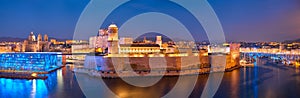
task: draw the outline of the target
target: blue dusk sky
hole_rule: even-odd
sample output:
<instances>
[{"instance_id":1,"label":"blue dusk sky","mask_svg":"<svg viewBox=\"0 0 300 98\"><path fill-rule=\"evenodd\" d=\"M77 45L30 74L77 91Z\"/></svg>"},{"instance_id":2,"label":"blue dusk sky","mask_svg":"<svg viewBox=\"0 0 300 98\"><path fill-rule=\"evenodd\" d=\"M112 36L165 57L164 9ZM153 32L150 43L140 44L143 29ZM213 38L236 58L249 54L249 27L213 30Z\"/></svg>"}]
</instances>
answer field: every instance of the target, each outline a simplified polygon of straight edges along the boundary
<instances>
[{"instance_id":1,"label":"blue dusk sky","mask_svg":"<svg viewBox=\"0 0 300 98\"><path fill-rule=\"evenodd\" d=\"M300 38L300 0L208 0L218 16L224 30L226 39L228 41L280 41ZM72 39L77 22L83 10L90 1L88 0L0 0L0 37L17 37L26 38L31 31L42 34L47 34L52 37L63 39ZM120 30L120 36L141 35L148 32L140 32L140 29L147 28L145 27L155 23L166 26L167 30L163 33L181 32L181 30L176 29L179 25L173 24L171 19L167 16L155 13L150 13L141 15L132 20L127 22ZM132 7L144 7L146 6L136 4ZM179 34L172 34L179 38L183 37ZM157 3L157 6L165 6L161 3ZM119 12L125 15L129 12ZM199 31L204 36L205 36L205 32ZM202 40L206 40L206 36L200 39ZM95 32L95 36L98 31L89 31L91 32ZM118 20L111 20L112 23ZM98 9L105 9L104 5L103 7ZM111 0L107 0L108 3ZM155 3L155 0L151 1ZM183 13L177 13L180 15ZM146 25L140 25L144 23Z\"/></svg>"}]
</instances>

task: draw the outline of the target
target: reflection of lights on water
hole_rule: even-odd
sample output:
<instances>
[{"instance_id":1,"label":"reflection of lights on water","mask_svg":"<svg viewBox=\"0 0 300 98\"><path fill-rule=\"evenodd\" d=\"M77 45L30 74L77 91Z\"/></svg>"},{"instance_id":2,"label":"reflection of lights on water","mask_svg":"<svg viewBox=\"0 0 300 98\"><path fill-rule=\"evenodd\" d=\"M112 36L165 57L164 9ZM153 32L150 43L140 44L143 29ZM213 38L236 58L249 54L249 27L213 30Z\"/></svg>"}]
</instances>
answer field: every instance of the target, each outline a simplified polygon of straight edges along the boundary
<instances>
[{"instance_id":1,"label":"reflection of lights on water","mask_svg":"<svg viewBox=\"0 0 300 98\"><path fill-rule=\"evenodd\" d=\"M254 83L253 88L254 92L253 90L254 94L254 97L257 98L258 96L258 69L257 62L254 62ZM256 59L257 60L255 56L254 59Z\"/></svg>"},{"instance_id":2,"label":"reflection of lights on water","mask_svg":"<svg viewBox=\"0 0 300 98\"><path fill-rule=\"evenodd\" d=\"M128 93L126 92L121 92L117 94L119 95L118 96L122 98L128 97Z\"/></svg>"},{"instance_id":3,"label":"reflection of lights on water","mask_svg":"<svg viewBox=\"0 0 300 98\"><path fill-rule=\"evenodd\" d=\"M34 98L36 95L36 79L35 79L33 80L32 81L32 86L31 97Z\"/></svg>"},{"instance_id":4,"label":"reflection of lights on water","mask_svg":"<svg viewBox=\"0 0 300 98\"><path fill-rule=\"evenodd\" d=\"M12 98L24 97L39 98L45 98L43 97L48 96L48 91L46 83L45 85L45 80L28 80L16 79L12 79L0 78L0 89L1 93L0 97L3 98L7 98L5 97Z\"/></svg>"},{"instance_id":5,"label":"reflection of lights on water","mask_svg":"<svg viewBox=\"0 0 300 98\"><path fill-rule=\"evenodd\" d=\"M295 73L298 74L299 74L299 69L295 69ZM298 77L295 78L297 79L295 80L300 81L300 78Z\"/></svg>"},{"instance_id":6,"label":"reflection of lights on water","mask_svg":"<svg viewBox=\"0 0 300 98\"><path fill-rule=\"evenodd\" d=\"M33 81L32 79L32 84L31 97L36 98L41 98L47 96L47 95L48 92L47 87L44 80L38 80L34 79ZM27 88L23 89L26 90L26 89Z\"/></svg>"},{"instance_id":7,"label":"reflection of lights on water","mask_svg":"<svg viewBox=\"0 0 300 98\"><path fill-rule=\"evenodd\" d=\"M63 79L62 70L57 70L57 79L58 87L63 87Z\"/></svg>"},{"instance_id":8,"label":"reflection of lights on water","mask_svg":"<svg viewBox=\"0 0 300 98\"><path fill-rule=\"evenodd\" d=\"M230 79L232 79L231 82L232 80L231 84L231 88L233 88L233 92L237 92L238 90L236 86L236 84L241 84L239 82L240 78L240 74L239 71L235 70L236 71L232 71L232 76L234 76ZM234 97L238 98L237 94L236 96L232 96L230 97ZM244 66L244 68L245 68L245 67ZM245 72L245 71L244 70L244 72Z\"/></svg>"}]
</instances>

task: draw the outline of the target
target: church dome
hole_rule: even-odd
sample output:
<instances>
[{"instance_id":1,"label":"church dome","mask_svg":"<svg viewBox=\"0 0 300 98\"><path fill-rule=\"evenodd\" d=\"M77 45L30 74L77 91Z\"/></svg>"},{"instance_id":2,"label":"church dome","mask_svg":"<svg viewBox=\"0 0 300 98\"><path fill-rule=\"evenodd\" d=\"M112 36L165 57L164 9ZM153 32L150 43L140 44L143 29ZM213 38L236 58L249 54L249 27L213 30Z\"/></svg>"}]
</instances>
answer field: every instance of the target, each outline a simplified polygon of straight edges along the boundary
<instances>
[{"instance_id":1,"label":"church dome","mask_svg":"<svg viewBox=\"0 0 300 98\"><path fill-rule=\"evenodd\" d=\"M111 28L117 28L117 25L116 24L112 24L108 27Z\"/></svg>"},{"instance_id":2,"label":"church dome","mask_svg":"<svg viewBox=\"0 0 300 98\"><path fill-rule=\"evenodd\" d=\"M36 41L36 40L35 36L33 32L31 32L29 36L29 41Z\"/></svg>"}]
</instances>

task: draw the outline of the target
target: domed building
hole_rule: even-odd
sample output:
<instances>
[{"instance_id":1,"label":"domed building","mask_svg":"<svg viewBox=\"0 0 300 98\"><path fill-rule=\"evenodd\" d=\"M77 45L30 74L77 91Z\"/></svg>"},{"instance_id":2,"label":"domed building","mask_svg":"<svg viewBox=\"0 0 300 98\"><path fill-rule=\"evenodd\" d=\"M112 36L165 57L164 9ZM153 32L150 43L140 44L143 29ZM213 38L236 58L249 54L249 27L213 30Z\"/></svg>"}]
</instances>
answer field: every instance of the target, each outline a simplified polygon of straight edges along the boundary
<instances>
[{"instance_id":1,"label":"domed building","mask_svg":"<svg viewBox=\"0 0 300 98\"><path fill-rule=\"evenodd\" d=\"M36 39L34 38L36 38L33 32L31 32L28 38L28 41L36 41Z\"/></svg>"},{"instance_id":2,"label":"domed building","mask_svg":"<svg viewBox=\"0 0 300 98\"><path fill-rule=\"evenodd\" d=\"M22 48L23 53L24 52L48 52L49 50L50 42L48 42L48 36L46 35L44 36L44 40L42 40L42 36L43 35L39 34L37 39L39 40L36 40L36 37L32 31L28 37L28 40L24 40Z\"/></svg>"}]
</instances>

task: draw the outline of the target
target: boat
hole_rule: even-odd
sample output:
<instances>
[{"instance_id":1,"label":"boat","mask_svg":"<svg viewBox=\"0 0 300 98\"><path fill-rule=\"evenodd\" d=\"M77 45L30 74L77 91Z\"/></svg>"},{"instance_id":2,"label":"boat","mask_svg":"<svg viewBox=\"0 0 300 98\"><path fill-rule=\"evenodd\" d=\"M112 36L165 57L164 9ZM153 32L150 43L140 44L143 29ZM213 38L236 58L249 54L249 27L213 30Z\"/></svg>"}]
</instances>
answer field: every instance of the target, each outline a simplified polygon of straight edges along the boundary
<instances>
[{"instance_id":1,"label":"boat","mask_svg":"<svg viewBox=\"0 0 300 98\"><path fill-rule=\"evenodd\" d=\"M240 60L240 65L244 67L254 67L254 63L246 60L245 59L241 59L243 60Z\"/></svg>"},{"instance_id":2,"label":"boat","mask_svg":"<svg viewBox=\"0 0 300 98\"><path fill-rule=\"evenodd\" d=\"M256 61L252 58L250 58L246 59L246 55L244 53L243 59L240 60L240 65L244 67L254 67L254 63Z\"/></svg>"}]
</instances>

